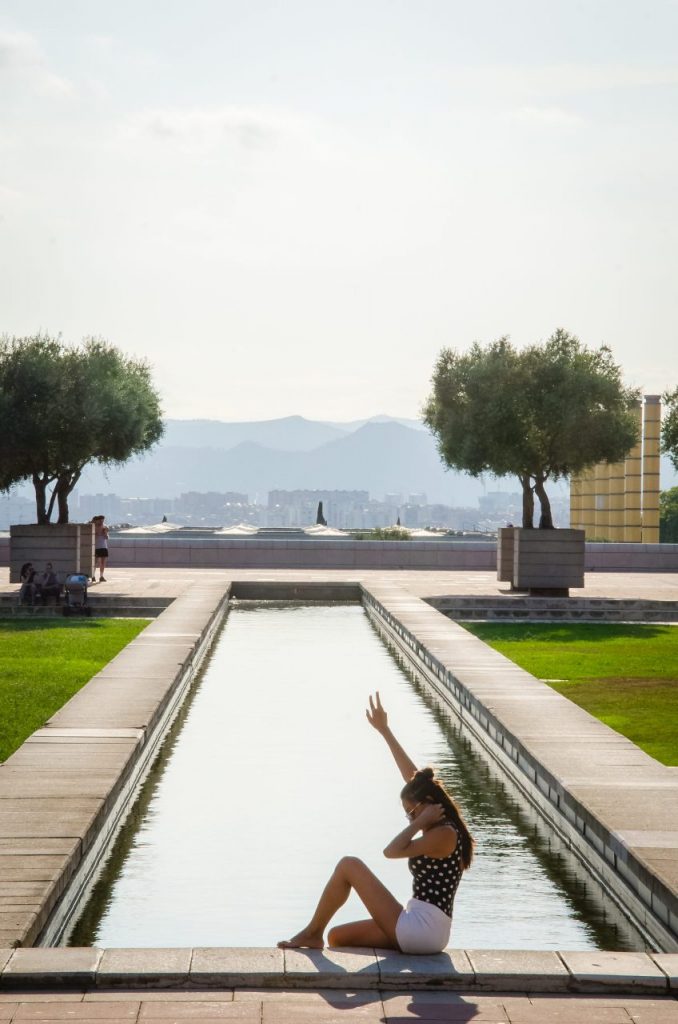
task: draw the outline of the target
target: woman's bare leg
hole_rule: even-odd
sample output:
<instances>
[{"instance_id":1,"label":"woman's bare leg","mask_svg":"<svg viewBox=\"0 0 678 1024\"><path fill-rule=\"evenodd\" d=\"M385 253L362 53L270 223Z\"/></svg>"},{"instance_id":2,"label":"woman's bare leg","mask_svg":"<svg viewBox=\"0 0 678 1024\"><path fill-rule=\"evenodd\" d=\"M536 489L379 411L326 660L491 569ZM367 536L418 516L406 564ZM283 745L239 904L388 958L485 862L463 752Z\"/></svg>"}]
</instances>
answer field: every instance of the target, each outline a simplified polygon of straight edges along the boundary
<instances>
[{"instance_id":1,"label":"woman's bare leg","mask_svg":"<svg viewBox=\"0 0 678 1024\"><path fill-rule=\"evenodd\" d=\"M373 919L370 918L331 927L328 934L327 944L331 947L360 947L384 949L396 949L400 947L385 933Z\"/></svg>"},{"instance_id":2,"label":"woman's bare leg","mask_svg":"<svg viewBox=\"0 0 678 1024\"><path fill-rule=\"evenodd\" d=\"M308 925L292 938L278 943L281 948L294 948L298 947L319 948L324 947L324 932L330 920L348 898L351 888L355 889L375 923L396 949L395 926L403 907L361 860L354 857L344 857L337 865L321 896L315 912Z\"/></svg>"}]
</instances>

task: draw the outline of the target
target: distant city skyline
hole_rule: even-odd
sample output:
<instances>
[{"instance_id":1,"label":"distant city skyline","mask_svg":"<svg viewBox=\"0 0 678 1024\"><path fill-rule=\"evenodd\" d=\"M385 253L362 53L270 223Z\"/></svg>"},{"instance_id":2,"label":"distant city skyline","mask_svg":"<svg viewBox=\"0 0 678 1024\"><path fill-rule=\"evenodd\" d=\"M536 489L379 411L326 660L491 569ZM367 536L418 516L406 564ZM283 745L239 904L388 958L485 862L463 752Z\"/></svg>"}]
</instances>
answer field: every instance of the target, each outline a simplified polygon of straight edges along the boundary
<instances>
[{"instance_id":1,"label":"distant city skyline","mask_svg":"<svg viewBox=\"0 0 678 1024\"><path fill-rule=\"evenodd\" d=\"M0 13L0 331L21 335L47 331L73 342L95 334L151 362L168 417L249 420L297 414L334 422L383 413L417 419L440 347L465 347L509 334L518 346L545 339L560 325L591 345L609 344L629 383L653 394L678 384L675 354L678 338L678 7L668 0L602 0L584 5L562 0L489 0L481 5L454 0L346 0L340 3L194 0L190 5L128 0L109 5L84 0L4 0Z\"/></svg>"},{"instance_id":2,"label":"distant city skyline","mask_svg":"<svg viewBox=\"0 0 678 1024\"><path fill-rule=\"evenodd\" d=\"M190 492L203 497L212 493L237 492L249 505L266 505L270 492L277 490L337 491L362 490L373 501L384 502L393 508L399 504L420 503L449 508L475 508L493 494L511 494L517 486L515 477L496 478L487 474L475 479L464 473L446 470L439 458L432 435L415 421L368 418L368 422L328 423L294 416L281 419L240 422L209 420L168 420L165 437L153 451L118 468L87 466L77 487L78 495L137 501L152 514L173 509L175 500ZM33 487L27 481L6 497L0 494L0 522L29 521L34 515ZM667 456L661 458L661 489L678 486L678 475ZM549 481L546 487L552 502L568 501L569 483ZM89 504L82 512L87 519L92 513Z\"/></svg>"},{"instance_id":3,"label":"distant city skyline","mask_svg":"<svg viewBox=\"0 0 678 1024\"><path fill-rule=\"evenodd\" d=\"M103 514L111 526L148 527L163 523L163 529L178 528L218 529L245 525L249 528L305 528L315 525L319 500L323 502L324 517L331 528L343 530L358 530L399 525L410 530L424 529L491 532L513 520L519 519L522 512L522 494L516 491L490 491L470 505L430 503L425 494L394 493L377 496L365 491L311 489L270 490L265 501L250 500L247 494L228 492L188 492L175 497L136 498L110 492L100 493L74 492L70 504L71 518L87 522L95 515ZM0 494L0 532L14 523L33 522L35 502L25 493L6 496ZM569 497L560 495L553 500L553 514L558 526L567 526L569 514Z\"/></svg>"}]
</instances>

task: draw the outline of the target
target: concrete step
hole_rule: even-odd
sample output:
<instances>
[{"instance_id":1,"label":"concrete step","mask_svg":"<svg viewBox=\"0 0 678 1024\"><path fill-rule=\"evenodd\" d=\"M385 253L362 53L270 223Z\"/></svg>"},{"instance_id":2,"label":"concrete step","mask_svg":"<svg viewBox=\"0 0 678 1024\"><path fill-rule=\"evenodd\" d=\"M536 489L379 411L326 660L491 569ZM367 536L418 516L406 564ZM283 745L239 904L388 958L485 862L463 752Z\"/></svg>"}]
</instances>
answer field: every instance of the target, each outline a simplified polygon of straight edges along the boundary
<instances>
[{"instance_id":1,"label":"concrete step","mask_svg":"<svg viewBox=\"0 0 678 1024\"><path fill-rule=\"evenodd\" d=\"M107 618L111 617L130 618L155 618L163 612L167 606L163 604L153 604L145 603L141 605L121 602L111 603L102 601L89 601L88 606L91 611L91 618ZM12 603L0 602L0 618L63 618L63 603L58 606L51 604L45 607L39 605L34 607L18 605L16 601ZM74 618L78 612L73 611Z\"/></svg>"},{"instance_id":2,"label":"concrete step","mask_svg":"<svg viewBox=\"0 0 678 1024\"><path fill-rule=\"evenodd\" d=\"M666 622L678 622L678 602L642 600L638 599L618 600L587 598L567 598L533 597L507 593L500 597L438 597L427 599L427 603L455 621L487 621L500 620L549 621Z\"/></svg>"},{"instance_id":3,"label":"concrete step","mask_svg":"<svg viewBox=\"0 0 678 1024\"><path fill-rule=\"evenodd\" d=\"M88 594L88 602L92 604L103 604L109 607L122 606L133 606L141 608L148 607L158 607L167 608L172 602L173 598L167 598L159 596L147 596L135 597L127 595L119 595L94 593L90 590ZM18 601L18 592L0 594L0 608L9 605L16 605Z\"/></svg>"},{"instance_id":4,"label":"concrete step","mask_svg":"<svg viewBox=\"0 0 678 1024\"><path fill-rule=\"evenodd\" d=\"M476 995L447 1013L440 1003L425 1014L425 1001L418 1005L411 1019L479 1020L506 1020L505 1013L476 1016L478 995L484 992L558 994L585 993L590 1004L566 1015L568 1020L597 1022L590 996L605 993L618 997L643 995L653 997L640 1016L647 1024L674 1021L677 955L587 950L578 952L448 949L439 954L419 956L369 948L281 950L276 948L126 949L38 947L2 951L0 982L3 990L21 1003L22 992L98 991L98 1007L105 1006L106 990L123 990L138 997L150 989L165 990L151 1004L158 1009L148 1018L190 1020L206 1014L205 990L251 989L288 991L338 989L356 991L372 990L416 992L461 991ZM191 992L196 1004L195 1018L187 1001L185 1013L162 1011L160 999L176 1000L176 991ZM515 1020L564 1021L563 1013L551 1015L545 1010L543 1016L517 1014ZM316 1015L274 1015L274 1020L330 1020L319 1010ZM236 1011L231 1019L260 1020L260 1014L244 1015ZM365 1022L385 1019L380 1007L376 1015L365 1016ZM68 1019L61 1002L61 1013L52 1012L52 1018ZM604 1017L605 1021L622 1020L625 1014ZM37 1018L37 1013L24 1013L24 1019ZM645 1011L660 1006L657 1016ZM97 1012L96 1017L110 1016L107 1012ZM410 1019L397 1015L389 1020ZM72 1014L73 1020L85 1013Z\"/></svg>"}]
</instances>

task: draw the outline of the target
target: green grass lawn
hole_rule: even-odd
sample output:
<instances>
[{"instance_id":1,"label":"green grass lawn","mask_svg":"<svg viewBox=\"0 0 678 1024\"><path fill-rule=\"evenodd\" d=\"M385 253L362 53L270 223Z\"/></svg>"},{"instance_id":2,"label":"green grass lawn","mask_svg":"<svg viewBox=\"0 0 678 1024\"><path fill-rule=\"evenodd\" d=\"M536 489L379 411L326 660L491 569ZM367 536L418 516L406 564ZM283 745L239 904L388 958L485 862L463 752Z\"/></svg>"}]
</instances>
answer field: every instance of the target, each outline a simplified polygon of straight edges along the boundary
<instances>
[{"instance_id":1,"label":"green grass lawn","mask_svg":"<svg viewBox=\"0 0 678 1024\"><path fill-rule=\"evenodd\" d=\"M463 623L467 629L535 676L548 682L556 690L614 729L626 736L653 757L667 765L678 766L678 627L654 625L574 624L525 624Z\"/></svg>"},{"instance_id":2,"label":"green grass lawn","mask_svg":"<svg viewBox=\"0 0 678 1024\"><path fill-rule=\"evenodd\" d=\"M32 732L39 728L74 694L148 624L147 620L128 619L38 620L0 620L0 762L4 761Z\"/></svg>"}]
</instances>

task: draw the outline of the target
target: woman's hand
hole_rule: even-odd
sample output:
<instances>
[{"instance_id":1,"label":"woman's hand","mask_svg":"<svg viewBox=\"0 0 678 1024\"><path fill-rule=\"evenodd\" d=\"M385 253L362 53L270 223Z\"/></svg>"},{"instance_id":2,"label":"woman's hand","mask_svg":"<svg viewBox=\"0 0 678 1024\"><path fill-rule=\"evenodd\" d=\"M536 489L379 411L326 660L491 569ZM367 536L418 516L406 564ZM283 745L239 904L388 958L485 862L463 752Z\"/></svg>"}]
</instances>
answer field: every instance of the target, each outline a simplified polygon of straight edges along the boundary
<instances>
[{"instance_id":1,"label":"woman's hand","mask_svg":"<svg viewBox=\"0 0 678 1024\"><path fill-rule=\"evenodd\" d=\"M410 824L389 843L383 852L386 858L408 858L422 856L441 858L450 856L455 850L458 838L456 830L452 827L433 828L434 825L445 825L444 810L441 804L424 803L421 810ZM422 833L416 838L417 833Z\"/></svg>"},{"instance_id":2,"label":"woman's hand","mask_svg":"<svg viewBox=\"0 0 678 1024\"><path fill-rule=\"evenodd\" d=\"M424 829L441 822L444 818L444 807L440 804L428 803L424 803L421 810L415 817L412 823L420 829Z\"/></svg>"},{"instance_id":3,"label":"woman's hand","mask_svg":"<svg viewBox=\"0 0 678 1024\"><path fill-rule=\"evenodd\" d=\"M376 702L370 694L369 699L369 709L366 710L366 716L369 722L380 734L384 734L388 728L388 720L386 711L382 707L378 691L375 693Z\"/></svg>"},{"instance_id":4,"label":"woman's hand","mask_svg":"<svg viewBox=\"0 0 678 1024\"><path fill-rule=\"evenodd\" d=\"M366 716L370 724L385 740L393 756L397 766L405 782L409 782L412 778L416 771L416 766L403 749L393 735L388 725L388 716L380 701L378 690L373 698L370 694L369 701L369 707L366 711Z\"/></svg>"}]
</instances>

